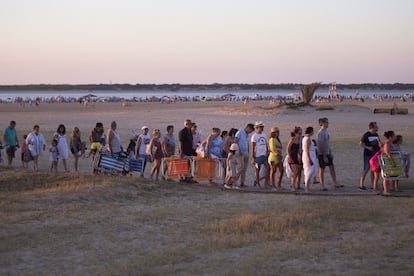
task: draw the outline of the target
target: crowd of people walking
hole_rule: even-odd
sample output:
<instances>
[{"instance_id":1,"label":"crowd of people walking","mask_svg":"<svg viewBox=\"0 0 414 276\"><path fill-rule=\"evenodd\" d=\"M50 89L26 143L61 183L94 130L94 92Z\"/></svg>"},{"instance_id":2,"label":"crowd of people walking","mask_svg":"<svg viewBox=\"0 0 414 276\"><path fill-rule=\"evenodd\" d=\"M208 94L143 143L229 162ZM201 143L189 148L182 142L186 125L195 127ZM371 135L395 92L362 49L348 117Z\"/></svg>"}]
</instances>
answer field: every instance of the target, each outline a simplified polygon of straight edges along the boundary
<instances>
[{"instance_id":1,"label":"crowd of people walking","mask_svg":"<svg viewBox=\"0 0 414 276\"><path fill-rule=\"evenodd\" d=\"M328 167L335 190L344 186L337 183L335 168L328 129L329 125L328 118L319 118L319 130L315 131L312 126L306 127L304 133L301 127L295 126L285 148L279 137L280 129L274 126L270 128L269 137L265 131L265 125L261 122L249 123L242 129L231 128L228 132L216 127L212 128L211 133L203 140L197 129L197 124L188 119L184 121L184 126L175 138L173 125L167 125L165 135L158 129L153 129L150 135L149 126L141 126L141 133L132 138L125 151L121 143L121 138L117 130L117 123L113 120L105 134L103 123L98 122L88 136L90 148L89 155L85 154L87 143L81 137L81 133L78 127L72 127L68 145L66 135L66 127L62 124L58 125L49 148L50 172L57 173L60 161L64 172L69 172L67 162L70 150L74 158L74 171L79 172L79 158L83 156L93 158L98 151L105 154L116 155L124 154L132 159L142 158L143 162L142 178L148 163L152 163L150 174L151 180L159 180L163 165L162 158L175 156L190 159L196 156L217 161L218 166L223 166L223 184L226 189L241 189L247 187L246 174L249 164L254 165L254 186L283 191L282 179L285 172L290 181L290 191L301 190L302 173L304 177L304 192L311 193L311 184L320 184L319 191L326 191L324 171ZM374 122L369 122L369 130L361 137L360 144L363 149L363 168L358 189L362 191L368 190L364 184L366 176L371 172L371 187L374 192L379 192L378 183L381 171L375 161L381 153L388 157L394 165L396 163L391 152L400 152L404 158L406 175L408 177L409 155L401 152L402 137L389 130L383 134L386 140L383 144L377 132L379 126ZM21 161L25 168L31 161L34 172L39 169L39 157L47 148L47 141L40 131L40 125L34 125L32 132L24 136L20 144L16 132L16 121L11 121L8 127L4 129L3 141L7 156L7 165L11 166L17 150L21 145ZM390 194L388 180L383 181L383 194ZM392 187L392 191L399 192L398 180L394 180ZM209 180L209 185L218 186L213 176ZM192 181L190 176L185 181Z\"/></svg>"}]
</instances>

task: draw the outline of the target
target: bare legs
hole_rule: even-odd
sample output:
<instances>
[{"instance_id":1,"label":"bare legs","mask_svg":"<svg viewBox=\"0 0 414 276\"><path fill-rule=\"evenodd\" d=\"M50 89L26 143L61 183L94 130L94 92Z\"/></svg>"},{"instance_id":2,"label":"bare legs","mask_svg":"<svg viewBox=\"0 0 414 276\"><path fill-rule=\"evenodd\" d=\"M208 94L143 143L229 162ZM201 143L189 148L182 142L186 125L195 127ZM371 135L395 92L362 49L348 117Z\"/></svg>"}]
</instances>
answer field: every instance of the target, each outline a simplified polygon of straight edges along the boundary
<instances>
[{"instance_id":1,"label":"bare legs","mask_svg":"<svg viewBox=\"0 0 414 276\"><path fill-rule=\"evenodd\" d=\"M291 181L291 189L292 191L296 191L295 184L297 181L301 172L301 169L299 164L290 164L292 172Z\"/></svg>"},{"instance_id":2,"label":"bare legs","mask_svg":"<svg viewBox=\"0 0 414 276\"><path fill-rule=\"evenodd\" d=\"M258 165L256 162L255 170L256 182L259 188L261 188L260 183L260 170L261 166L265 166L266 171L266 175L263 177L265 180L264 188L269 186L269 165L266 161L264 164Z\"/></svg>"},{"instance_id":3,"label":"bare legs","mask_svg":"<svg viewBox=\"0 0 414 276\"><path fill-rule=\"evenodd\" d=\"M275 175L278 169L279 169L279 173L278 180L277 189L281 189L281 183L283 175L283 171L284 171L282 162L280 162L277 164L276 164L273 162L272 161L269 165L270 169L270 181L273 188L276 188L275 181Z\"/></svg>"},{"instance_id":4,"label":"bare legs","mask_svg":"<svg viewBox=\"0 0 414 276\"><path fill-rule=\"evenodd\" d=\"M38 171L38 160L39 156L33 156L33 171Z\"/></svg>"},{"instance_id":5,"label":"bare legs","mask_svg":"<svg viewBox=\"0 0 414 276\"><path fill-rule=\"evenodd\" d=\"M334 187L336 188L340 187L337 184L336 174L334 165L330 165L329 168L332 179L334 183ZM325 188L324 183L324 168L319 167L319 176L321 187L321 189L323 189Z\"/></svg>"},{"instance_id":6,"label":"bare legs","mask_svg":"<svg viewBox=\"0 0 414 276\"><path fill-rule=\"evenodd\" d=\"M156 175L155 177L155 181L158 181L159 179L159 174L161 163L161 159L154 159L153 162L153 166L151 170L151 179L153 180L154 173Z\"/></svg>"}]
</instances>

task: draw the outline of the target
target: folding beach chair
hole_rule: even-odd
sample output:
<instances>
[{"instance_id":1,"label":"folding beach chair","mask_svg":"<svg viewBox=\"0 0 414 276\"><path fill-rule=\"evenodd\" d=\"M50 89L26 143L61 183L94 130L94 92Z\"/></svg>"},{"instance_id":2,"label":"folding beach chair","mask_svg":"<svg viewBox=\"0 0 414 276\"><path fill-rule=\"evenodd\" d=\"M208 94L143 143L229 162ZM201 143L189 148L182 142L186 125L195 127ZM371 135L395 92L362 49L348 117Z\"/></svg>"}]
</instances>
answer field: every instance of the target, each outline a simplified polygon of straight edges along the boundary
<instances>
[{"instance_id":1,"label":"folding beach chair","mask_svg":"<svg viewBox=\"0 0 414 276\"><path fill-rule=\"evenodd\" d=\"M119 156L115 156L103 154L101 154L100 161L97 169L103 172L114 174L121 174L125 173L129 171L129 159L125 157Z\"/></svg>"},{"instance_id":2,"label":"folding beach chair","mask_svg":"<svg viewBox=\"0 0 414 276\"><path fill-rule=\"evenodd\" d=\"M129 159L129 172L132 174L142 174L143 170L144 160L143 158L140 158L136 159Z\"/></svg>"},{"instance_id":3,"label":"folding beach chair","mask_svg":"<svg viewBox=\"0 0 414 276\"><path fill-rule=\"evenodd\" d=\"M391 152L392 159L394 160L395 165L393 165L389 158L384 154L382 154L378 157L381 170L381 174L384 180L398 180L405 177L404 167L403 160L402 156L400 152Z\"/></svg>"},{"instance_id":4,"label":"folding beach chair","mask_svg":"<svg viewBox=\"0 0 414 276\"><path fill-rule=\"evenodd\" d=\"M167 158L163 158L163 164L161 165L162 169L162 175L165 175L166 179L179 179L187 177L191 176L190 175L190 159L185 158L173 157L165 157ZM163 165L166 164L165 166Z\"/></svg>"},{"instance_id":5,"label":"folding beach chair","mask_svg":"<svg viewBox=\"0 0 414 276\"><path fill-rule=\"evenodd\" d=\"M99 165L101 160L102 153L99 151L97 151L94 155L92 161L92 166L95 172L98 171L100 171Z\"/></svg>"},{"instance_id":6,"label":"folding beach chair","mask_svg":"<svg viewBox=\"0 0 414 276\"><path fill-rule=\"evenodd\" d=\"M222 166L220 162L220 160L203 158L199 157L194 157L192 161L192 170L191 168L193 179L196 180L203 180L216 179L217 177L221 177L223 172Z\"/></svg>"}]
</instances>

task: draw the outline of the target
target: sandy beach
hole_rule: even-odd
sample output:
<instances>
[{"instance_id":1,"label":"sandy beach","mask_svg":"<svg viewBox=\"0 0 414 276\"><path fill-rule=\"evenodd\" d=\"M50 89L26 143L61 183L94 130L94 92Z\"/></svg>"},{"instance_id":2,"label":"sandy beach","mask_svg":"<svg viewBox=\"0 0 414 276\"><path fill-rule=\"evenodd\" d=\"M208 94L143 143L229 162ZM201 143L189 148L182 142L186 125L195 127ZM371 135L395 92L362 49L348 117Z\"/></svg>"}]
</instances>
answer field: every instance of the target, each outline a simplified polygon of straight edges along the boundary
<instances>
[{"instance_id":1,"label":"sandy beach","mask_svg":"<svg viewBox=\"0 0 414 276\"><path fill-rule=\"evenodd\" d=\"M23 133L30 132L34 124L39 124L42 132L50 145L52 134L60 123L67 127L67 138L69 143L70 130L75 126L80 127L82 138L86 141L89 134L96 122L102 122L107 130L111 121L115 120L118 124L118 128L124 149L135 133L139 133L141 126L146 125L151 129L159 128L164 134L167 125L175 125L175 136L183 126L184 120L188 118L197 123L202 139L207 137L213 127L217 127L223 130L228 130L233 127L240 129L250 122L261 121L265 123L265 133L269 131L271 127L278 126L281 131L280 138L284 147L286 146L294 126L319 128L317 122L319 117L328 117L330 121L329 132L331 136L332 148L339 182L348 187L356 187L362 164L362 150L358 145L359 139L368 128L368 122L373 121L378 122L380 138L385 130L393 130L404 137L403 149L408 152L413 152L414 148L412 128L414 130L414 104L410 102L397 102L399 108L408 108L408 115L373 114L373 108L389 108L393 107L393 102L381 102L372 100L364 103L353 101L314 104L314 107L301 108L297 110L276 107L267 102L250 102L246 104L239 102L203 102L170 104L152 103L133 103L129 106L124 107L119 103L98 103L94 106L84 106L76 103L52 104L42 104L38 107L30 106L23 108L16 104L1 104L0 109L2 123L5 128L10 120L16 120L20 140ZM90 159L80 159L80 169L82 173L91 173ZM40 169L46 171L49 165L48 152L44 152L41 158ZM69 156L69 169L73 171L73 157ZM15 161L13 166L21 166L20 162ZM333 110L323 110L327 107ZM248 175L254 175L252 170ZM326 176L329 184L330 177ZM283 179L287 186L287 179ZM60 165L59 170L64 170ZM323 109L318 111L316 107Z\"/></svg>"}]
</instances>

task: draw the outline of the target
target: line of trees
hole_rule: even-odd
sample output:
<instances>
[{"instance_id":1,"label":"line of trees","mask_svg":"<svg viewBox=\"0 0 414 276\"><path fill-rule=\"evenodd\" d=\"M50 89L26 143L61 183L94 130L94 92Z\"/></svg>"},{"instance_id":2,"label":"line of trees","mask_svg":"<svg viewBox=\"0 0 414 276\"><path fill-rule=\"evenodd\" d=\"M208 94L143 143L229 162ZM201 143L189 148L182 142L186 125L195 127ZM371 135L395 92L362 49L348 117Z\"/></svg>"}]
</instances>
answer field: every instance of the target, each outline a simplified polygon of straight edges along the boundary
<instances>
[{"instance_id":1,"label":"line of trees","mask_svg":"<svg viewBox=\"0 0 414 276\"><path fill-rule=\"evenodd\" d=\"M91 91L95 90L104 91L124 90L122 91L151 90L165 90L169 91L188 90L218 90L222 89L231 90L272 90L276 89L283 90L301 90L304 84L293 83L271 84L236 84L238 83L228 84L215 83L211 84L182 84L177 83L173 84L79 84L75 85L65 84L41 84L19 85L0 85L0 91L26 91L30 90L37 91L57 91L86 90ZM406 83L363 83L361 84L337 84L336 86L338 90L346 89L353 90L414 90L414 84ZM319 88L324 89L328 89L329 84L322 84L321 82Z\"/></svg>"}]
</instances>

